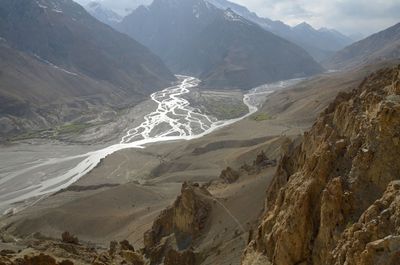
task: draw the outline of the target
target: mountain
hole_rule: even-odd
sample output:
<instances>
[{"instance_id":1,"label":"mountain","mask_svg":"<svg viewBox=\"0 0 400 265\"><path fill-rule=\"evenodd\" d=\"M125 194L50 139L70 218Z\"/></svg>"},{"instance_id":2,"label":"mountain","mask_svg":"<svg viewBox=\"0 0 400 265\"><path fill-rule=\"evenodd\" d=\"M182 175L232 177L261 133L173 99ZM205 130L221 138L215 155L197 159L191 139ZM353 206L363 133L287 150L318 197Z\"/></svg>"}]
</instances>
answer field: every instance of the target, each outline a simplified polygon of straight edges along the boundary
<instances>
[{"instance_id":1,"label":"mountain","mask_svg":"<svg viewBox=\"0 0 400 265\"><path fill-rule=\"evenodd\" d=\"M352 33L354 34L350 34L349 37L355 42L359 41L365 38L365 36L361 33Z\"/></svg>"},{"instance_id":2,"label":"mountain","mask_svg":"<svg viewBox=\"0 0 400 265\"><path fill-rule=\"evenodd\" d=\"M86 113L84 109L79 109L78 106L90 106L95 105L101 109L109 104L122 106L132 104L142 100L153 91L169 85L175 78L165 66L161 60L142 45L93 18L79 5L70 0L5 0L0 2L0 34L2 38L1 51L2 59L0 71L2 111L0 117L3 122L6 118L8 131L23 131L27 129L37 129L68 121L78 116L76 112ZM59 108L64 111L56 114L51 111ZM75 114L68 113L73 110Z\"/></svg>"},{"instance_id":3,"label":"mountain","mask_svg":"<svg viewBox=\"0 0 400 265\"><path fill-rule=\"evenodd\" d=\"M140 99L132 99L132 94L121 88L89 77L76 72L72 72L32 55L13 49L4 39L0 43L0 137L52 127L53 125L76 120L83 120L102 111L110 111L109 107L131 103L124 100L124 96L134 102Z\"/></svg>"},{"instance_id":4,"label":"mountain","mask_svg":"<svg viewBox=\"0 0 400 265\"><path fill-rule=\"evenodd\" d=\"M265 30L235 13L229 9L224 11L203 0L155 0L149 7L141 6L129 15L118 25L119 29L145 45L162 58L173 72L199 76L205 85L218 88L240 88L249 89L255 86L268 82L314 74L322 71L321 67L301 48Z\"/></svg>"},{"instance_id":5,"label":"mountain","mask_svg":"<svg viewBox=\"0 0 400 265\"><path fill-rule=\"evenodd\" d=\"M112 10L119 15L123 17L127 15L137 8L141 5L149 5L154 0L124 0L120 1L110 0L94 0L97 2L101 3L102 6L107 9Z\"/></svg>"},{"instance_id":6,"label":"mountain","mask_svg":"<svg viewBox=\"0 0 400 265\"><path fill-rule=\"evenodd\" d=\"M95 1L88 3L85 7L86 10L94 17L100 21L106 24L111 26L115 26L117 23L121 21L123 17L118 14L112 10L105 7L100 3L98 2L93 2Z\"/></svg>"},{"instance_id":7,"label":"mountain","mask_svg":"<svg viewBox=\"0 0 400 265\"><path fill-rule=\"evenodd\" d=\"M349 92L341 92L331 104L320 115L310 130L304 134L301 140L293 142L279 163L273 180L267 191L265 210L251 242L247 248L241 264L246 265L274 264L279 265L310 264L314 265L353 264L365 265L370 264L399 264L400 240L398 226L400 219L400 183L399 179L400 163L399 127L400 123L400 66L392 68L382 69L366 78L359 87Z\"/></svg>"},{"instance_id":8,"label":"mountain","mask_svg":"<svg viewBox=\"0 0 400 265\"><path fill-rule=\"evenodd\" d=\"M324 63L327 67L337 69L345 67L355 67L364 64L374 63L374 62L400 58L400 23L399 23L387 29L372 35L345 48L337 53L331 58L325 61Z\"/></svg>"},{"instance_id":9,"label":"mountain","mask_svg":"<svg viewBox=\"0 0 400 265\"><path fill-rule=\"evenodd\" d=\"M293 44L270 33L265 31L256 25L239 16L229 9L224 12L223 16L219 16L206 27L194 40L189 52L182 57L187 60L183 69L191 69L195 73L202 68L200 76L206 86L249 88L257 86L267 82L271 82L296 77L308 76L320 72L321 68L305 51ZM196 61L199 68L191 68L191 62ZM210 65L215 67L209 68Z\"/></svg>"},{"instance_id":10,"label":"mountain","mask_svg":"<svg viewBox=\"0 0 400 265\"><path fill-rule=\"evenodd\" d=\"M124 35L99 22L91 16L79 5L70 0L40 0L36 1L20 0L3 0L0 5L0 35L8 41L15 48L35 55L58 66L80 72L93 78L100 79L125 88L129 90L145 92L146 89L153 89L165 85L167 81L174 79L158 57L152 54L147 48Z\"/></svg>"},{"instance_id":11,"label":"mountain","mask_svg":"<svg viewBox=\"0 0 400 265\"><path fill-rule=\"evenodd\" d=\"M302 23L294 27L287 25L280 21L276 21L266 18L261 18L255 13L250 11L245 7L226 0L206 0L221 9L231 8L236 13L245 18L259 25L266 30L286 39L304 48L315 60L320 61L330 56L337 51L352 43L352 39L335 30L322 28L318 30L315 29L307 23Z\"/></svg>"}]
</instances>

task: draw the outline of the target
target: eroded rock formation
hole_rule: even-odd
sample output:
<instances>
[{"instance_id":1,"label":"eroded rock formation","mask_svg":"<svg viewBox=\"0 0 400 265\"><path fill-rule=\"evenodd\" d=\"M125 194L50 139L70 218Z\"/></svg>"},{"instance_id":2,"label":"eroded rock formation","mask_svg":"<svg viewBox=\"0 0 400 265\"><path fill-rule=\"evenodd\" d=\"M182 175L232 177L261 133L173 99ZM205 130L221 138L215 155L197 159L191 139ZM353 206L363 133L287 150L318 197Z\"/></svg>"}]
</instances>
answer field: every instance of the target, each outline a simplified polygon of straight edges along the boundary
<instances>
[{"instance_id":1,"label":"eroded rock formation","mask_svg":"<svg viewBox=\"0 0 400 265\"><path fill-rule=\"evenodd\" d=\"M135 252L134 248L126 240L119 242L111 242L108 250L97 248L84 243L79 245L72 243L37 236L29 239L23 239L19 244L27 246L19 251L9 250L4 250L0 251L0 265L78 265L82 264L101 265L127 264L136 265L145 265L145 260L140 252Z\"/></svg>"},{"instance_id":2,"label":"eroded rock formation","mask_svg":"<svg viewBox=\"0 0 400 265\"><path fill-rule=\"evenodd\" d=\"M225 168L227 169L222 170L222 171L219 177L221 179L226 183L229 184L236 182L240 176L239 172L236 171L230 167Z\"/></svg>"},{"instance_id":3,"label":"eroded rock formation","mask_svg":"<svg viewBox=\"0 0 400 265\"><path fill-rule=\"evenodd\" d=\"M193 243L201 234L201 232L204 228L211 210L211 204L208 197L212 196L207 189L196 184L185 183L182 186L181 193L172 206L164 210L154 222L151 230L147 231L144 236L145 252L147 257L151 260L151 264L160 264L165 257L165 264L184 264L188 265L195 264L196 257L194 252L190 249Z\"/></svg>"},{"instance_id":4,"label":"eroded rock formation","mask_svg":"<svg viewBox=\"0 0 400 265\"><path fill-rule=\"evenodd\" d=\"M394 181L400 179L400 66L396 68L381 70L365 79L359 88L349 93L340 93L335 100L319 117L309 132L305 133L301 143L294 147L281 159L273 182L269 189L263 218L257 232L245 252L242 264L266 264L270 262L277 265L314 264L355 264L359 265L380 264L394 264L399 261L399 223L399 183Z\"/></svg>"},{"instance_id":5,"label":"eroded rock formation","mask_svg":"<svg viewBox=\"0 0 400 265\"><path fill-rule=\"evenodd\" d=\"M340 265L338 264L387 265L395 265L400 263L400 181L392 181L389 185L382 198L376 201L363 213L358 222L351 225L345 231L332 252L330 257L329 264Z\"/></svg>"}]
</instances>

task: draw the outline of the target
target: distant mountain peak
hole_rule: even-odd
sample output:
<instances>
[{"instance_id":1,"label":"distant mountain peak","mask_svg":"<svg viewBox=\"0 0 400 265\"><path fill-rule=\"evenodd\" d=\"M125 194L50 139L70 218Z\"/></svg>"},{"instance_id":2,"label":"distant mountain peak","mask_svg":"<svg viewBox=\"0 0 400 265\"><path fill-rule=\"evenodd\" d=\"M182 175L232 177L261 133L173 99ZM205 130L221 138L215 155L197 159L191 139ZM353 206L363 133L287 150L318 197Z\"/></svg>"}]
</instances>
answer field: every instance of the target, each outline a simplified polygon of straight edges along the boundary
<instances>
[{"instance_id":1,"label":"distant mountain peak","mask_svg":"<svg viewBox=\"0 0 400 265\"><path fill-rule=\"evenodd\" d=\"M315 30L311 25L306 22L303 22L299 24L294 27L294 29L310 30Z\"/></svg>"},{"instance_id":2,"label":"distant mountain peak","mask_svg":"<svg viewBox=\"0 0 400 265\"><path fill-rule=\"evenodd\" d=\"M219 8L207 0L155 0L149 7L149 11L136 10L124 18L119 25L119 30L144 44L163 59L166 64L177 74L192 75L201 78L203 86L210 88L229 89L249 89L264 83L295 77L304 76L321 72L322 68L301 48L265 30L239 13L235 7Z\"/></svg>"},{"instance_id":3,"label":"distant mountain peak","mask_svg":"<svg viewBox=\"0 0 400 265\"><path fill-rule=\"evenodd\" d=\"M112 26L122 20L122 16L121 16L112 10L105 7L99 2L95 1L92 1L87 4L85 8L91 15L100 21L104 23Z\"/></svg>"},{"instance_id":4,"label":"distant mountain peak","mask_svg":"<svg viewBox=\"0 0 400 265\"><path fill-rule=\"evenodd\" d=\"M313 56L316 60L321 61L332 55L335 52L343 48L353 42L353 40L337 31L329 30L331 31L318 30L314 29L310 24L303 22L296 26L292 27L279 20L274 21L268 18L259 17L256 13L252 12L245 7L227 0L206 0L219 9L225 10L229 8L234 12L246 20L259 25L264 29L292 42L300 46Z\"/></svg>"},{"instance_id":5,"label":"distant mountain peak","mask_svg":"<svg viewBox=\"0 0 400 265\"><path fill-rule=\"evenodd\" d=\"M354 68L366 64L370 64L383 61L396 59L400 58L400 23L395 25L352 44L341 50L324 62L326 66L332 69L349 68Z\"/></svg>"}]
</instances>

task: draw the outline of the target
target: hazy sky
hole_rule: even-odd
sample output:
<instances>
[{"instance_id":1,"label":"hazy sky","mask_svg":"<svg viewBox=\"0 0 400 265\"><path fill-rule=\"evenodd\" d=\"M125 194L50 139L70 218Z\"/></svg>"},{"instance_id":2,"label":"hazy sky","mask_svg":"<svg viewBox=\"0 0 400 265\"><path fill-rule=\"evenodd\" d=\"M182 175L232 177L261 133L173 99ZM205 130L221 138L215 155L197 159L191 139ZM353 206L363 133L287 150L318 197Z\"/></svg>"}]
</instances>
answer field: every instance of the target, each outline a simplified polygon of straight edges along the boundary
<instances>
[{"instance_id":1,"label":"hazy sky","mask_svg":"<svg viewBox=\"0 0 400 265\"><path fill-rule=\"evenodd\" d=\"M294 25L300 22L305 21L316 27L328 27L337 29L347 34L357 33L358 32L367 35L386 28L400 22L400 0L234 0L232 1L245 5L250 9L254 11L261 16L282 20L290 25Z\"/></svg>"},{"instance_id":2,"label":"hazy sky","mask_svg":"<svg viewBox=\"0 0 400 265\"><path fill-rule=\"evenodd\" d=\"M248 7L251 11L255 11L259 16L266 17L276 20L281 20L290 25L295 25L301 22L305 21L317 28L322 27L334 28L346 34L353 34L360 33L365 36L381 30L400 22L400 0L229 0ZM153 0L97 0L103 2L106 6L115 10L122 12L126 7L133 8L142 3L148 3ZM84 4L90 0L76 0Z\"/></svg>"}]
</instances>

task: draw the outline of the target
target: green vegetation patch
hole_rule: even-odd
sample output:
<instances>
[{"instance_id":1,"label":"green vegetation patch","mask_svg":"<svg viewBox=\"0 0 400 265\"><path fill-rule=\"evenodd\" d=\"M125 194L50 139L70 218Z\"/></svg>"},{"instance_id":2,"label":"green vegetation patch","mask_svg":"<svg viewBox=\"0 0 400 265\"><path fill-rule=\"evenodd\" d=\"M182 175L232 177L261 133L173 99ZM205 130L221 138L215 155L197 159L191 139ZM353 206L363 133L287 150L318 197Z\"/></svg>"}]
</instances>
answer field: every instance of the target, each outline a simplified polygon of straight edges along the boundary
<instances>
[{"instance_id":1,"label":"green vegetation patch","mask_svg":"<svg viewBox=\"0 0 400 265\"><path fill-rule=\"evenodd\" d=\"M250 119L251 119L255 121L264 121L269 120L272 118L266 113L256 113L252 115L251 114Z\"/></svg>"},{"instance_id":2,"label":"green vegetation patch","mask_svg":"<svg viewBox=\"0 0 400 265\"><path fill-rule=\"evenodd\" d=\"M70 124L66 124L49 129L44 130L30 131L17 135L7 140L12 141L16 141L34 139L55 139L58 137L57 136L69 134L79 134L83 133L86 129L92 126L93 126L93 124L83 123L72 123Z\"/></svg>"},{"instance_id":3,"label":"green vegetation patch","mask_svg":"<svg viewBox=\"0 0 400 265\"><path fill-rule=\"evenodd\" d=\"M41 134L44 131L29 131L12 137L11 138L7 140L12 141L26 140L29 139L40 138Z\"/></svg>"},{"instance_id":4,"label":"green vegetation patch","mask_svg":"<svg viewBox=\"0 0 400 265\"><path fill-rule=\"evenodd\" d=\"M203 105L207 114L210 114L215 117L219 120L225 120L237 118L241 117L248 113L249 111L248 107L242 102L238 100L224 100L212 99L208 98L208 100L204 102L203 101Z\"/></svg>"},{"instance_id":5,"label":"green vegetation patch","mask_svg":"<svg viewBox=\"0 0 400 265\"><path fill-rule=\"evenodd\" d=\"M70 124L66 124L56 128L56 134L77 134L81 133L92 125L85 123L74 123Z\"/></svg>"}]
</instances>

